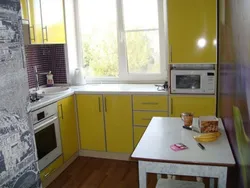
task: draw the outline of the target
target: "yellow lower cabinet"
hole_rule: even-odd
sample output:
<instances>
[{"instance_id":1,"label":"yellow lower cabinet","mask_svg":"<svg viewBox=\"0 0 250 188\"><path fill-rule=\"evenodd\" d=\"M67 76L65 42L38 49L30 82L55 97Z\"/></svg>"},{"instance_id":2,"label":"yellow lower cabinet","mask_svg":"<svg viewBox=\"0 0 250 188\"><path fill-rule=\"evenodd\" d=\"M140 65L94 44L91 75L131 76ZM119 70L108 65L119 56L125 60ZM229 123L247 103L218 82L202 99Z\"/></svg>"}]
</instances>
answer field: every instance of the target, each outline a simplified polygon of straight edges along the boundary
<instances>
[{"instance_id":1,"label":"yellow lower cabinet","mask_svg":"<svg viewBox=\"0 0 250 188\"><path fill-rule=\"evenodd\" d=\"M61 137L63 154L64 161L66 161L72 157L78 150L78 137L76 120L75 111L75 107L74 96L70 96L58 102L58 109L60 124Z\"/></svg>"},{"instance_id":2,"label":"yellow lower cabinet","mask_svg":"<svg viewBox=\"0 0 250 188\"><path fill-rule=\"evenodd\" d=\"M40 177L42 182L46 180L46 178L47 178L60 167L63 165L63 157L61 156L59 157L48 166L41 171L40 173Z\"/></svg>"},{"instance_id":3,"label":"yellow lower cabinet","mask_svg":"<svg viewBox=\"0 0 250 188\"><path fill-rule=\"evenodd\" d=\"M79 95L81 94L77 95L77 102L78 114L79 126L81 145L81 149L89 150L106 151L105 144L104 120L103 108L102 95Z\"/></svg>"},{"instance_id":4,"label":"yellow lower cabinet","mask_svg":"<svg viewBox=\"0 0 250 188\"><path fill-rule=\"evenodd\" d=\"M139 127L135 126L134 129L134 147L136 147L141 138L145 131L147 127Z\"/></svg>"},{"instance_id":5,"label":"yellow lower cabinet","mask_svg":"<svg viewBox=\"0 0 250 188\"><path fill-rule=\"evenodd\" d=\"M144 110L161 111L168 111L168 97L166 96L148 95L134 95L133 98L133 109L136 110Z\"/></svg>"},{"instance_id":6,"label":"yellow lower cabinet","mask_svg":"<svg viewBox=\"0 0 250 188\"><path fill-rule=\"evenodd\" d=\"M212 116L216 115L216 97L212 96L171 96L171 103L170 116L173 117L180 117L180 114L183 112L193 112L195 117L204 116L208 116L212 115Z\"/></svg>"},{"instance_id":7,"label":"yellow lower cabinet","mask_svg":"<svg viewBox=\"0 0 250 188\"><path fill-rule=\"evenodd\" d=\"M168 112L159 112L143 111L135 111L133 112L134 116L134 125L137 125L148 126L148 125L153 117L166 117L168 116Z\"/></svg>"},{"instance_id":8,"label":"yellow lower cabinet","mask_svg":"<svg viewBox=\"0 0 250 188\"><path fill-rule=\"evenodd\" d=\"M131 153L133 149L133 139L132 116L132 111L131 96L129 95L105 95L104 98L105 120L106 126L107 152L112 152Z\"/></svg>"}]
</instances>

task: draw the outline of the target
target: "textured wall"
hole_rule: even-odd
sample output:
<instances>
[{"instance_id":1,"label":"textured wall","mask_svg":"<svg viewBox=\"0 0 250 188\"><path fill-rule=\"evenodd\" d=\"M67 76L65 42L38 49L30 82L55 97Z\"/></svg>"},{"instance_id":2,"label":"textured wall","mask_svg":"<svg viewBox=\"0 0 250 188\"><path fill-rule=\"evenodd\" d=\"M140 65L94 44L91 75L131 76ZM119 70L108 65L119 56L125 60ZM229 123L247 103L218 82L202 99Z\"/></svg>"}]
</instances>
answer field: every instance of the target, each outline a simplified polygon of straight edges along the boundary
<instances>
[{"instance_id":1,"label":"textured wall","mask_svg":"<svg viewBox=\"0 0 250 188\"><path fill-rule=\"evenodd\" d=\"M51 71L54 76L54 80L55 84L67 84L66 67L64 45L60 44L55 45L55 44L51 45L31 45L25 46L25 50L27 65L28 76L29 88L33 88L36 87L34 69L33 67L36 65L38 66L38 72L46 72ZM41 85L45 85L46 83L46 76L44 75L39 75L39 84Z\"/></svg>"},{"instance_id":2,"label":"textured wall","mask_svg":"<svg viewBox=\"0 0 250 188\"><path fill-rule=\"evenodd\" d=\"M1 0L0 3L0 81L1 79L0 86L0 188L18 188L23 187L28 188L32 187L34 188L39 187L40 182L38 168L36 160L36 156L33 127L30 120L30 115L28 111L28 103L29 105L27 71L25 67L24 56L23 41L21 23L20 5L19 0Z\"/></svg>"},{"instance_id":3,"label":"textured wall","mask_svg":"<svg viewBox=\"0 0 250 188\"><path fill-rule=\"evenodd\" d=\"M250 140L248 140L250 135L250 119L249 121L250 113L250 10L249 12L250 4L250 0L219 0L220 5L219 40L219 89L220 87L219 96L219 114L223 119L231 144L234 153L237 161L237 167L229 178L231 180L235 180L237 176L240 180L240 183L233 181L228 185L234 187L250 187ZM238 107L240 111L240 113L233 112L233 106Z\"/></svg>"}]
</instances>

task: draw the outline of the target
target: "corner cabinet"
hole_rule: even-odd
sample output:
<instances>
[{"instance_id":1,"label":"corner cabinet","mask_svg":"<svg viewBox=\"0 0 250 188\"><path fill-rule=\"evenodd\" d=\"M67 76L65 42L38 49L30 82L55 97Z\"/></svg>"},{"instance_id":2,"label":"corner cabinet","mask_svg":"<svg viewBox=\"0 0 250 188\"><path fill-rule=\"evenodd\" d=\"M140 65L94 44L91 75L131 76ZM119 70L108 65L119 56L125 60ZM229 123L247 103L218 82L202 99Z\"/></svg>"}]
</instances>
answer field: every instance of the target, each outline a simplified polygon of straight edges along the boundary
<instances>
[{"instance_id":1,"label":"corner cabinet","mask_svg":"<svg viewBox=\"0 0 250 188\"><path fill-rule=\"evenodd\" d=\"M78 116L79 126L81 145L81 149L90 150L102 151L106 151L105 140L104 116L103 111L103 106L102 95L90 95L81 94L77 95L77 102Z\"/></svg>"},{"instance_id":2,"label":"corner cabinet","mask_svg":"<svg viewBox=\"0 0 250 188\"><path fill-rule=\"evenodd\" d=\"M64 162L68 160L77 152L78 152L78 139L77 126L75 112L75 105L74 96L70 96L58 102L58 112L60 121L61 139L62 143L63 155Z\"/></svg>"},{"instance_id":3,"label":"corner cabinet","mask_svg":"<svg viewBox=\"0 0 250 188\"><path fill-rule=\"evenodd\" d=\"M169 62L172 63L216 63L216 45L217 41L216 36L216 0L168 0L168 6L167 4L168 14L168 24L169 46L169 51L170 55Z\"/></svg>"},{"instance_id":4,"label":"corner cabinet","mask_svg":"<svg viewBox=\"0 0 250 188\"><path fill-rule=\"evenodd\" d=\"M22 12L22 19L29 21L30 34L30 38L31 44L62 44L66 43L65 27L64 22L64 0L21 0Z\"/></svg>"},{"instance_id":5,"label":"corner cabinet","mask_svg":"<svg viewBox=\"0 0 250 188\"><path fill-rule=\"evenodd\" d=\"M180 114L183 112L190 112L194 113L194 117L205 116L211 116L209 115L215 116L216 114L216 97L214 96L171 96L170 99L170 116L173 117L180 117Z\"/></svg>"},{"instance_id":6,"label":"corner cabinet","mask_svg":"<svg viewBox=\"0 0 250 188\"><path fill-rule=\"evenodd\" d=\"M133 138L132 115L132 103L131 96L129 95L104 95L104 103L105 117L106 129L107 147L107 151L110 152L114 152L129 153L133 151Z\"/></svg>"},{"instance_id":7,"label":"corner cabinet","mask_svg":"<svg viewBox=\"0 0 250 188\"><path fill-rule=\"evenodd\" d=\"M43 24L42 32L43 30L43 39L45 44L54 44L65 43L65 35L64 16L64 11L63 0L41 0L42 26Z\"/></svg>"}]
</instances>

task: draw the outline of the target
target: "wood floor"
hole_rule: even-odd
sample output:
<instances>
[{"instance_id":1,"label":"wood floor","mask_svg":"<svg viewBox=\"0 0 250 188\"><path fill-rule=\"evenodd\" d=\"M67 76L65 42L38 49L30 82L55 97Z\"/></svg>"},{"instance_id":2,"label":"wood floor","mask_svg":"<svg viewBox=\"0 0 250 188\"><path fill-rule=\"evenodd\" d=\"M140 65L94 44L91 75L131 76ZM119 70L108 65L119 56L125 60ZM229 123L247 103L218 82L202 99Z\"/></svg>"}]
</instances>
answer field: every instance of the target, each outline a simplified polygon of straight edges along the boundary
<instances>
[{"instance_id":1,"label":"wood floor","mask_svg":"<svg viewBox=\"0 0 250 188\"><path fill-rule=\"evenodd\" d=\"M48 188L138 188L138 169L137 162L120 161L116 160L100 159L85 157L78 157L57 179L48 186ZM155 188L157 179L155 174L149 174L147 180L147 185L148 184L147 188ZM180 179L186 179L190 180L195 181L195 178L188 177L184 177ZM207 181L205 180L206 185Z\"/></svg>"}]
</instances>

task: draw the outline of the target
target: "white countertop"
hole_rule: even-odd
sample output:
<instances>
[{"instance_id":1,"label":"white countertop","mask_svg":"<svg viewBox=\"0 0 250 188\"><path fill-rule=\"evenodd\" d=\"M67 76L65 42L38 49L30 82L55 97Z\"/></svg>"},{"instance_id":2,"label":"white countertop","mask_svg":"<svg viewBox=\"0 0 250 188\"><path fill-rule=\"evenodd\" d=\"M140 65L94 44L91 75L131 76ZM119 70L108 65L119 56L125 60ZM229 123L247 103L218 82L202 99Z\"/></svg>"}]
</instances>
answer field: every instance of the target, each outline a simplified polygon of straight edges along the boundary
<instances>
[{"instance_id":1,"label":"white countertop","mask_svg":"<svg viewBox=\"0 0 250 188\"><path fill-rule=\"evenodd\" d=\"M67 91L63 93L52 95L45 95L44 98L43 98L36 102L30 104L30 110L33 111L42 107L58 101L68 96L75 94L131 94L152 95L168 95L168 91L158 91L156 86L153 84L86 84L88 85L80 86L71 86L69 91Z\"/></svg>"},{"instance_id":2,"label":"white countertop","mask_svg":"<svg viewBox=\"0 0 250 188\"><path fill-rule=\"evenodd\" d=\"M212 142L202 143L206 150L201 150L197 143L193 138L193 136L199 134L195 132L188 130L182 128L184 122L179 118L168 118L154 117L151 121L140 141L134 151L131 157L135 159L149 161L161 161L173 163L201 164L221 166L231 166L235 165L235 160L232 153L221 119L219 119L219 129L222 134L216 141ZM186 145L189 149L175 152L170 147L171 144L182 143ZM195 118L193 122L197 122L198 118Z\"/></svg>"}]
</instances>

